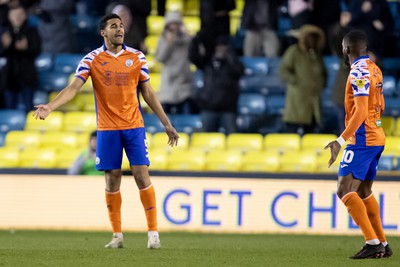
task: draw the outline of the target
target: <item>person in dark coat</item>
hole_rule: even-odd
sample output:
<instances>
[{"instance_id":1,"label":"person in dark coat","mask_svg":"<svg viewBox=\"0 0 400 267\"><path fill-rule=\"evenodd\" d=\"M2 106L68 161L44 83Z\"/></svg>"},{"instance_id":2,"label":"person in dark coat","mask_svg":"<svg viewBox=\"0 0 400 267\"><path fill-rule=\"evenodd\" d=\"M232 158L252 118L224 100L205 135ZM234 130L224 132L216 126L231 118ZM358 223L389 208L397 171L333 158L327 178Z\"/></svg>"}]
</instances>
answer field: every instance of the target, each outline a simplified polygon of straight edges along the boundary
<instances>
[{"instance_id":1,"label":"person in dark coat","mask_svg":"<svg viewBox=\"0 0 400 267\"><path fill-rule=\"evenodd\" d=\"M208 132L218 132L222 127L227 135L228 134L236 132L236 118L239 93L239 80L244 71L244 67L234 52L229 46L229 36L222 36L217 39L213 54L210 58L205 51L204 45L204 41L197 35L193 40L190 47L189 56L192 62L199 69L203 70L204 86L199 91L197 97L197 103L201 111L201 116L203 127L203 131Z\"/></svg>"},{"instance_id":2,"label":"person in dark coat","mask_svg":"<svg viewBox=\"0 0 400 267\"><path fill-rule=\"evenodd\" d=\"M251 57L263 56L270 57L274 57L278 55L279 51L279 40L276 33L277 32L278 16L277 12L279 1L277 0L246 0L245 3L241 20L241 25L245 32L243 51L244 56Z\"/></svg>"},{"instance_id":3,"label":"person in dark coat","mask_svg":"<svg viewBox=\"0 0 400 267\"><path fill-rule=\"evenodd\" d=\"M41 53L41 43L39 34L35 28L28 26L27 21L27 14L25 9L21 6L11 6L8 15L11 26L1 33L0 52L0 57L5 57L7 62L2 72L1 79L4 90L5 104L5 108L16 109L18 105L18 97L21 93L26 112L33 108L33 100L34 92L38 86L38 80L35 65L35 58Z\"/></svg>"}]
</instances>

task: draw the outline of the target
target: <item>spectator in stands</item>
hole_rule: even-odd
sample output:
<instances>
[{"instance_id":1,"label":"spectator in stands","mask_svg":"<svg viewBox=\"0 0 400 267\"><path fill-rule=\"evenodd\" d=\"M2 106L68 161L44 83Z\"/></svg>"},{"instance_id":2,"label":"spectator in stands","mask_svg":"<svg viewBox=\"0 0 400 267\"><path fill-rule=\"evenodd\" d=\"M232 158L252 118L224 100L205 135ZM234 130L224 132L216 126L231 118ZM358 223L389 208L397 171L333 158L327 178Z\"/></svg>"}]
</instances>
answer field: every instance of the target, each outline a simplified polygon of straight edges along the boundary
<instances>
[{"instance_id":1,"label":"spectator in stands","mask_svg":"<svg viewBox=\"0 0 400 267\"><path fill-rule=\"evenodd\" d=\"M97 171L95 167L96 165L96 158L97 136L97 131L93 131L90 135L89 142L89 147L81 153L75 161L70 167L67 171L68 175L104 175L102 171Z\"/></svg>"},{"instance_id":2,"label":"spectator in stands","mask_svg":"<svg viewBox=\"0 0 400 267\"><path fill-rule=\"evenodd\" d=\"M112 13L121 14L114 11L119 11L117 10L112 10L119 5L129 8L130 14L124 8L119 12L123 12L121 19L127 28L127 22L123 21L128 17L131 22L129 26L129 29L125 30L126 36L126 45L130 46L139 50L145 54L147 53L147 48L145 45L145 39L148 35L147 24L147 18L150 14L151 10L151 0L117 0L119 1L110 0L108 5L106 9L106 14Z\"/></svg>"},{"instance_id":3,"label":"spectator in stands","mask_svg":"<svg viewBox=\"0 0 400 267\"><path fill-rule=\"evenodd\" d=\"M279 71L281 79L287 83L285 107L283 119L286 124L286 132L291 133L311 133L316 131L317 127L321 122L321 93L326 84L327 76L321 52L324 47L324 36L321 29L312 25L303 25L299 32L298 39L298 43L291 46L284 53Z\"/></svg>"},{"instance_id":4,"label":"spectator in stands","mask_svg":"<svg viewBox=\"0 0 400 267\"><path fill-rule=\"evenodd\" d=\"M274 57L278 55L279 49L279 41L276 33L277 29L277 18L278 20L277 12L278 0L246 0L245 3L241 20L242 27L245 31L243 50L243 55L249 57L260 57L258 56Z\"/></svg>"},{"instance_id":5,"label":"spectator in stands","mask_svg":"<svg viewBox=\"0 0 400 267\"><path fill-rule=\"evenodd\" d=\"M313 0L288 0L288 12L292 20L292 28L294 29L298 29L302 27L303 25L308 24L311 22L311 14L313 7Z\"/></svg>"},{"instance_id":6,"label":"spectator in stands","mask_svg":"<svg viewBox=\"0 0 400 267\"><path fill-rule=\"evenodd\" d=\"M156 59L164 65L162 70L160 90L158 95L165 112L172 114L177 113L183 113L188 114L192 112L192 74L190 70L190 62L188 58L188 51L191 39L183 23L181 14L178 12L168 12L165 17L165 26L158 43L155 55Z\"/></svg>"},{"instance_id":7,"label":"spectator in stands","mask_svg":"<svg viewBox=\"0 0 400 267\"><path fill-rule=\"evenodd\" d=\"M114 2L109 5L107 14L112 13L116 14L121 17L123 24L124 22L125 34L125 44L141 51L144 53L147 53L147 48L144 42L145 37L141 33L141 32L136 24L133 24L133 18L132 13L129 7L125 5Z\"/></svg>"},{"instance_id":8,"label":"spectator in stands","mask_svg":"<svg viewBox=\"0 0 400 267\"><path fill-rule=\"evenodd\" d=\"M311 23L321 28L323 31L326 38L326 42L324 52L324 54L336 54L336 38L340 32L340 24L341 4L341 0L326 0L324 1L313 1L313 8L311 16ZM340 44L341 46L341 39Z\"/></svg>"},{"instance_id":9,"label":"spectator in stands","mask_svg":"<svg viewBox=\"0 0 400 267\"><path fill-rule=\"evenodd\" d=\"M228 134L236 132L236 118L239 93L239 80L244 71L244 67L234 52L229 46L229 36L221 36L217 39L213 55L209 58L206 52L204 42L198 34L192 41L189 54L190 59L197 67L203 71L204 75L204 84L203 88L199 90L197 98L197 103L201 111L201 116L203 127L203 131L208 132L218 132L221 126L226 134Z\"/></svg>"},{"instance_id":10,"label":"spectator in stands","mask_svg":"<svg viewBox=\"0 0 400 267\"><path fill-rule=\"evenodd\" d=\"M43 52L56 53L70 53L73 51L72 40L72 29L70 21L70 17L74 10L75 4L75 0L60 0L56 1L52 0L41 0L39 6L35 9L35 13L40 17L39 26L39 31L42 41L42 48Z\"/></svg>"},{"instance_id":11,"label":"spectator in stands","mask_svg":"<svg viewBox=\"0 0 400 267\"><path fill-rule=\"evenodd\" d=\"M10 26L0 33L0 57L6 57L6 62L1 77L1 83L4 90L5 104L6 108L15 109L18 107L20 93L21 94L25 110L28 112L33 108L33 100L34 92L37 88L38 84L38 79L35 64L35 58L40 54L40 50L41 41L37 30L27 24L27 11L20 5L11 5L8 15Z\"/></svg>"},{"instance_id":12,"label":"spectator in stands","mask_svg":"<svg viewBox=\"0 0 400 267\"><path fill-rule=\"evenodd\" d=\"M348 11L343 13L341 20L342 26L350 30L360 30L366 33L369 41L368 49L374 53L377 57L379 62L385 54L385 46L381 44L392 32L394 24L392 16L390 12L388 4L386 0L351 0L348 5Z\"/></svg>"},{"instance_id":13,"label":"spectator in stands","mask_svg":"<svg viewBox=\"0 0 400 267\"><path fill-rule=\"evenodd\" d=\"M213 52L215 44L215 40L220 36L225 36L230 35L230 19L229 12L236 8L235 0L220 0L216 1L212 0L200 0L200 5L201 33L207 54L210 56Z\"/></svg>"}]
</instances>

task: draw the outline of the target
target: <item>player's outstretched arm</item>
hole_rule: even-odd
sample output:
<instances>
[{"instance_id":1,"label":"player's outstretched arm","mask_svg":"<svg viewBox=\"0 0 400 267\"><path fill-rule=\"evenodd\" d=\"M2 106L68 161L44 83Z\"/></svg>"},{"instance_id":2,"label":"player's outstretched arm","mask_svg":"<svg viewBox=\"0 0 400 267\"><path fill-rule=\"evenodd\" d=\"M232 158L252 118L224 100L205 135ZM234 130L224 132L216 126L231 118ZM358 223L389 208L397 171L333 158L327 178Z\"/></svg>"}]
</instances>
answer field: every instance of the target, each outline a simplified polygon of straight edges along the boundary
<instances>
[{"instance_id":1,"label":"player's outstretched arm","mask_svg":"<svg viewBox=\"0 0 400 267\"><path fill-rule=\"evenodd\" d=\"M47 104L40 104L35 106L36 110L33 115L36 119L40 119L44 120L50 113L52 111L56 109L62 105L66 103L75 97L75 96L79 91L83 85L84 83L80 78L74 77L70 84L61 91L60 92L52 101Z\"/></svg>"},{"instance_id":2,"label":"player's outstretched arm","mask_svg":"<svg viewBox=\"0 0 400 267\"><path fill-rule=\"evenodd\" d=\"M178 143L179 136L177 132L171 123L164 111L159 100L158 99L155 92L154 91L149 82L145 82L140 84L141 93L142 93L144 99L149 106L157 116L158 117L165 128L165 130L169 138L168 143L171 146L176 146Z\"/></svg>"}]
</instances>

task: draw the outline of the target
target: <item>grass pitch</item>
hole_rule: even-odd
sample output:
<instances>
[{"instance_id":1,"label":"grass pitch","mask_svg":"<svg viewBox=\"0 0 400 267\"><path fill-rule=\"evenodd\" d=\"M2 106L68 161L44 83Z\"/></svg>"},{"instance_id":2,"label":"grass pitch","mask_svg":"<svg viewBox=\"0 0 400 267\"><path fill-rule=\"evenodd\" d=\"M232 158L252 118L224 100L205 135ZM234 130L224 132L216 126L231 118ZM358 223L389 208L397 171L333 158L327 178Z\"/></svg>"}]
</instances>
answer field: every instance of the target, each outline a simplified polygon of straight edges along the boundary
<instances>
[{"instance_id":1,"label":"grass pitch","mask_svg":"<svg viewBox=\"0 0 400 267\"><path fill-rule=\"evenodd\" d=\"M81 266L89 267L94 266L120 267L125 266L275 266L299 266L303 267L316 266L336 266L340 267L347 266L400 266L400 241L398 237L390 237L389 240L395 254L388 259L349 260L349 256L354 254L361 248L363 241L361 236L322 236L300 235L250 235L228 234L178 233L160 233L162 249L158 250L150 250L146 249L147 239L147 233L124 233L124 249L110 250L102 248L111 239L111 234L102 232L36 231L16 231L16 232L0 231L0 267L7 266L17 267L36 266L49 266L53 267L66 266L70 267Z\"/></svg>"}]
</instances>

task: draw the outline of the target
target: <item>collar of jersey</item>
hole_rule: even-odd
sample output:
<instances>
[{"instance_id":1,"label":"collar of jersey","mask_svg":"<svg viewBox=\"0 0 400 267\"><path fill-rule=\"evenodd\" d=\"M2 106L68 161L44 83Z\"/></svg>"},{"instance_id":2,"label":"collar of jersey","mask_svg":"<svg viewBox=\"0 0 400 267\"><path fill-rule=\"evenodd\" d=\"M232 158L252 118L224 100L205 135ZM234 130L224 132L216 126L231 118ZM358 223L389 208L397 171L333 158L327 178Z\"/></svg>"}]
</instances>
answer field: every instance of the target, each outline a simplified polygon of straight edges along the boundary
<instances>
[{"instance_id":1,"label":"collar of jersey","mask_svg":"<svg viewBox=\"0 0 400 267\"><path fill-rule=\"evenodd\" d=\"M124 44L122 44L122 50L116 54L106 49L108 48L104 45L106 44L103 44L103 50L109 54L115 57L117 57L121 54L122 54L125 49L126 51L126 45Z\"/></svg>"},{"instance_id":2,"label":"collar of jersey","mask_svg":"<svg viewBox=\"0 0 400 267\"><path fill-rule=\"evenodd\" d=\"M369 59L369 56L367 55L363 55L365 56L361 56L357 58L353 61L352 66L358 63L358 61L362 60L363 59Z\"/></svg>"}]
</instances>

